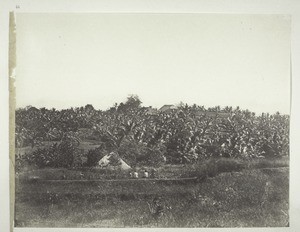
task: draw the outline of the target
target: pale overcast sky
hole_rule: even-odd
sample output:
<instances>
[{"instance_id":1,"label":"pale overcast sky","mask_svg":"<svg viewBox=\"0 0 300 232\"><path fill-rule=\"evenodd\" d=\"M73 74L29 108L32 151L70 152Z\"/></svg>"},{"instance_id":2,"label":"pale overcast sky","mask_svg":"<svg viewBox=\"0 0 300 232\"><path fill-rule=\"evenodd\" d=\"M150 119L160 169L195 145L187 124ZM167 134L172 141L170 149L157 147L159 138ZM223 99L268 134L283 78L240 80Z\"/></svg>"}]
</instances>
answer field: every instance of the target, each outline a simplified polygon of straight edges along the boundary
<instances>
[{"instance_id":1,"label":"pale overcast sky","mask_svg":"<svg viewBox=\"0 0 300 232\"><path fill-rule=\"evenodd\" d=\"M66 108L91 104L98 109L107 109L115 103L124 102L129 94L137 94L141 99L144 106L160 107L165 104L176 104L181 102L208 106L237 106L257 112L273 112L289 113L290 107L290 17L280 15L180 14L26 14L17 13L17 69L16 73L17 107L27 106Z\"/></svg>"}]
</instances>

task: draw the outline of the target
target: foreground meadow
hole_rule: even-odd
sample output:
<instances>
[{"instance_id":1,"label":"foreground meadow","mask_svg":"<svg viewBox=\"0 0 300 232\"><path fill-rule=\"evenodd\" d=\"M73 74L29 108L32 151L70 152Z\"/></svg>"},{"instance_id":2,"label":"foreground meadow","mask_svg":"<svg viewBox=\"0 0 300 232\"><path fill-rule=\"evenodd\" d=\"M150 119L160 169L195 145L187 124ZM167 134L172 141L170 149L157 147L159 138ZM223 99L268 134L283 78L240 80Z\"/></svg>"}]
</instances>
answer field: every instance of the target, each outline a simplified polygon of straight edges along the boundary
<instances>
[{"instance_id":1,"label":"foreground meadow","mask_svg":"<svg viewBox=\"0 0 300 232\"><path fill-rule=\"evenodd\" d=\"M59 172L69 173L75 181L68 180L62 181L54 179L58 172L43 170L36 171L44 179L33 181L25 180L21 178L16 178L15 226L20 227L149 227L277 227L288 226L289 194L289 168L279 162L273 162L277 167L268 167L268 162L252 162L251 166L234 167L226 164L231 170L220 167L216 168L211 162L199 168L187 167L165 167L160 170L161 177L157 179L143 180L138 181L123 179L115 179L117 176L111 176L110 181L101 181L96 174L88 180L80 180L75 177L77 172L63 170ZM170 177L171 173L182 172L179 177L187 177L201 171L206 167L210 172L196 180L178 181L160 181L165 176ZM160 209L160 214L156 215L155 202L159 201Z\"/></svg>"}]
</instances>

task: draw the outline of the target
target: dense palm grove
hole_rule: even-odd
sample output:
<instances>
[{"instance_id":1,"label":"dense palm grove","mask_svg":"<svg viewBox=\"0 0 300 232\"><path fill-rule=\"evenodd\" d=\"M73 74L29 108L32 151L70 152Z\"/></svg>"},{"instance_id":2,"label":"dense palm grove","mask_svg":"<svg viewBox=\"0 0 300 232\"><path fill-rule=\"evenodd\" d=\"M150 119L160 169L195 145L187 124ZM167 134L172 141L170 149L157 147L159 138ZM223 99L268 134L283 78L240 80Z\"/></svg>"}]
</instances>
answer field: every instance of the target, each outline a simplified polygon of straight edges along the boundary
<instances>
[{"instance_id":1,"label":"dense palm grove","mask_svg":"<svg viewBox=\"0 0 300 232\"><path fill-rule=\"evenodd\" d=\"M289 116L278 113L273 115L267 114L256 115L250 111L237 108L227 107L223 108L217 107L205 109L203 106L180 104L176 109L156 110L149 107L142 107L138 96L129 96L126 102L115 105L106 111L95 110L91 104L84 107L66 109L62 110L30 107L16 109L16 148L30 146L37 149L23 157L17 156L17 160L25 160L40 167L57 167L94 166L101 157L111 151L115 151L125 160L132 165L159 165L163 163L177 164L182 163L193 163L211 157L253 158L257 157L264 158L283 156L288 155L289 149ZM97 141L99 146L95 149L84 152L77 148L82 141ZM51 146L45 146L46 142L51 142Z\"/></svg>"}]
</instances>

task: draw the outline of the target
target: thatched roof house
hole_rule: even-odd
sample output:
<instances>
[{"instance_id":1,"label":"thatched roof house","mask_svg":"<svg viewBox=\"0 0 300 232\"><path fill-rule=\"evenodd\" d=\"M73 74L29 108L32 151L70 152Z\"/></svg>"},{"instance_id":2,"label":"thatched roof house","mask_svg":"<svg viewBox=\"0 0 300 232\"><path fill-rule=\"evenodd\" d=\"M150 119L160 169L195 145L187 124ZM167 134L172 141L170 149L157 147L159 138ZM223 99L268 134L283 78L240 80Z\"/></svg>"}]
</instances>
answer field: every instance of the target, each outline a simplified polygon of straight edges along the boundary
<instances>
[{"instance_id":1,"label":"thatched roof house","mask_svg":"<svg viewBox=\"0 0 300 232\"><path fill-rule=\"evenodd\" d=\"M172 105L164 105L158 110L161 112L163 112L167 113L173 111L171 110L175 110L178 108L176 106Z\"/></svg>"},{"instance_id":2,"label":"thatched roof house","mask_svg":"<svg viewBox=\"0 0 300 232\"><path fill-rule=\"evenodd\" d=\"M111 153L104 156L98 163L99 167L104 168L115 170L128 170L132 168L123 160L122 160L116 152L111 152Z\"/></svg>"}]
</instances>

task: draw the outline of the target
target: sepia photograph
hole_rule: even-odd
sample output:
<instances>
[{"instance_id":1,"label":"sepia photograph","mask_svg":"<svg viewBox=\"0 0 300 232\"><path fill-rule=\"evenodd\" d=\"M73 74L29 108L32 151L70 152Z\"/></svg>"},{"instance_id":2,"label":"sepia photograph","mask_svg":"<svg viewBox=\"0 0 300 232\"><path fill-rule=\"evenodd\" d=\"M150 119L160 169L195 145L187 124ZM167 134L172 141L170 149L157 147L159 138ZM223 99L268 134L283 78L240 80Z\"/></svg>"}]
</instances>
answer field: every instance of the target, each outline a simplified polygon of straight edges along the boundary
<instances>
[{"instance_id":1,"label":"sepia photograph","mask_svg":"<svg viewBox=\"0 0 300 232\"><path fill-rule=\"evenodd\" d=\"M14 157L13 184L14 198L13 227L48 228L218 228L289 227L290 217L290 129L291 83L291 16L282 14L146 13L11 13L10 18L10 113L13 120L10 151Z\"/></svg>"}]
</instances>

